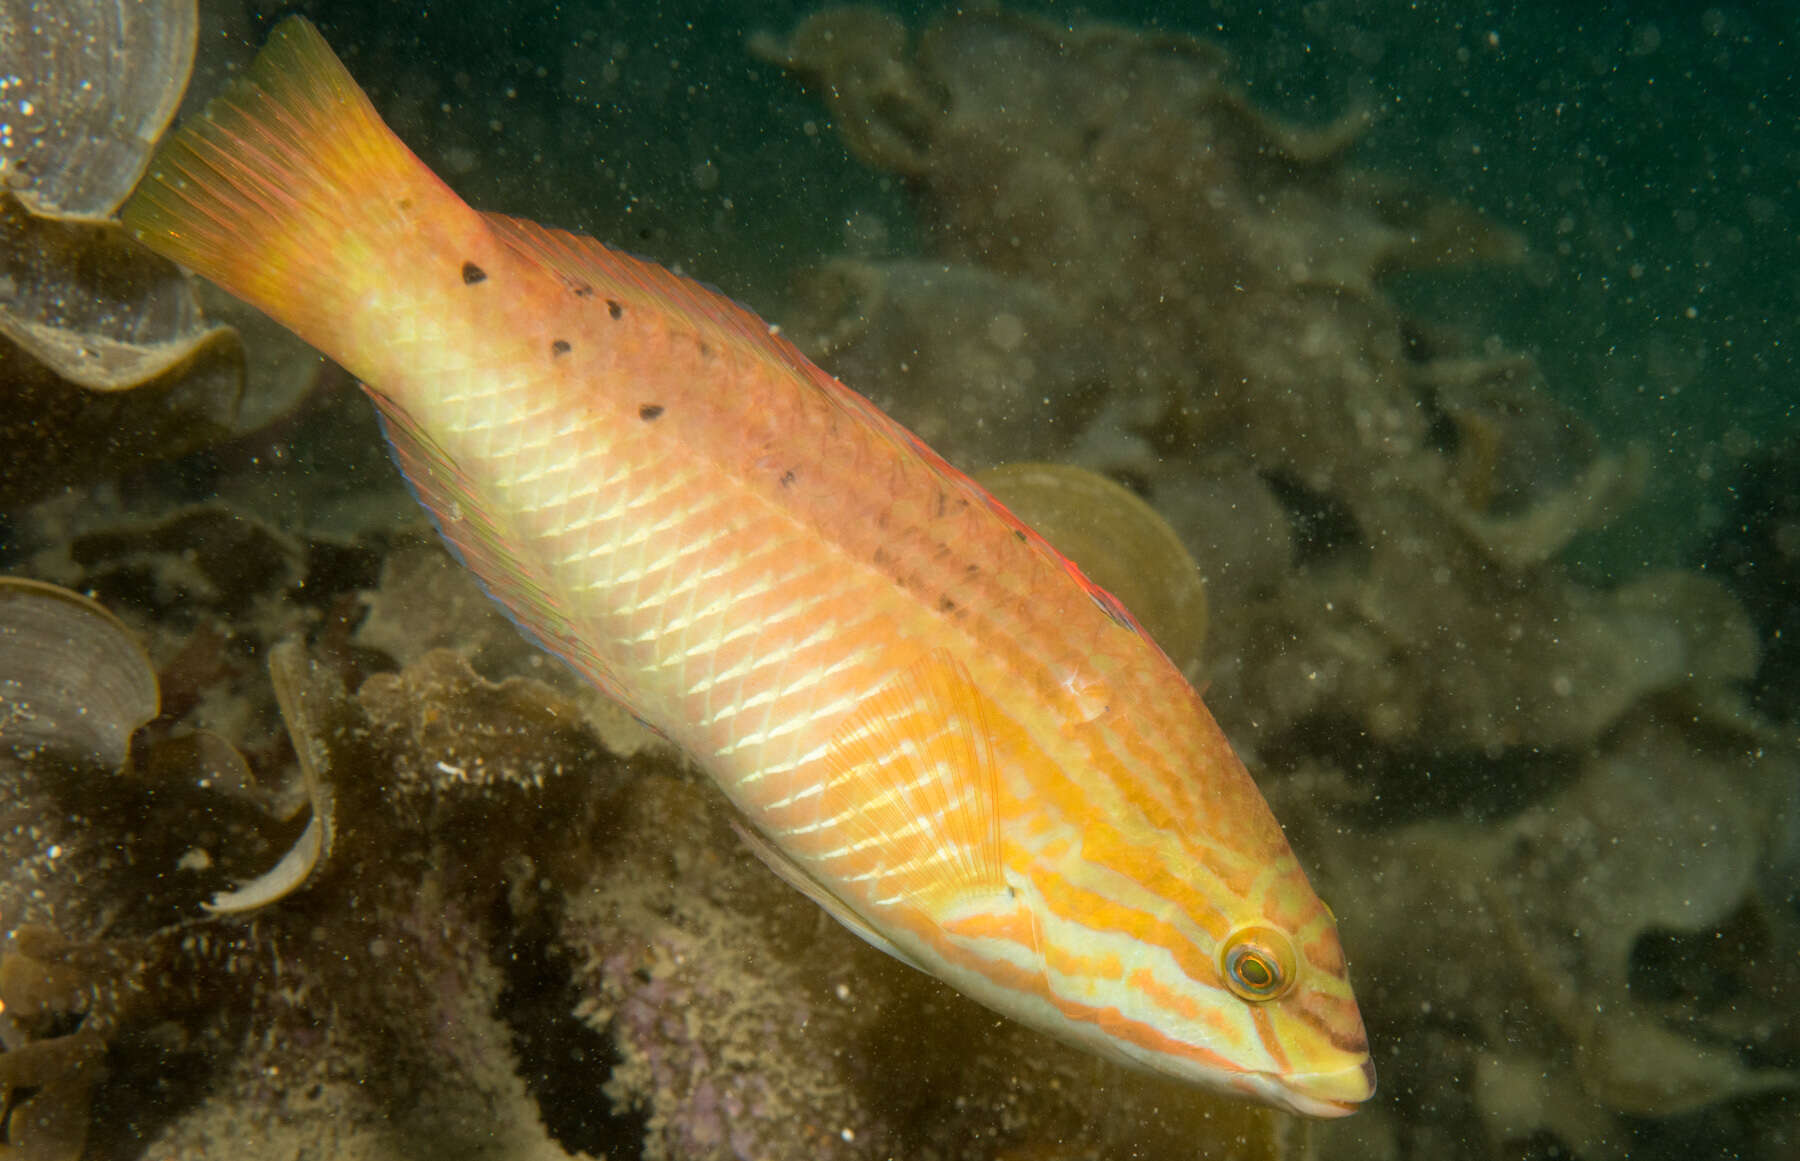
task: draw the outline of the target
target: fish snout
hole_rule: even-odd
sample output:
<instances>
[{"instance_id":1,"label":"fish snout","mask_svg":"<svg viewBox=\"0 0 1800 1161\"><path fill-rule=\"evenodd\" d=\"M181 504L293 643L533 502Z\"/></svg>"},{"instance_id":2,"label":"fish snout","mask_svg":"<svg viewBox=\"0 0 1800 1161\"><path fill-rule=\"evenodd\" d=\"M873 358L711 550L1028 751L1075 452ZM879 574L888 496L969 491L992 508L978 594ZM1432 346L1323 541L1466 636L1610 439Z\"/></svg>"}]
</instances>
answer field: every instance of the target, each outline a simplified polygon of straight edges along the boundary
<instances>
[{"instance_id":1,"label":"fish snout","mask_svg":"<svg viewBox=\"0 0 1800 1161\"><path fill-rule=\"evenodd\" d=\"M1373 1096L1376 1089L1376 1076L1373 1060L1365 1056L1360 1063L1327 1072L1289 1074L1273 1078L1278 1090L1277 1102L1297 1113L1318 1118L1332 1118L1346 1116L1356 1111L1358 1106Z\"/></svg>"}]
</instances>

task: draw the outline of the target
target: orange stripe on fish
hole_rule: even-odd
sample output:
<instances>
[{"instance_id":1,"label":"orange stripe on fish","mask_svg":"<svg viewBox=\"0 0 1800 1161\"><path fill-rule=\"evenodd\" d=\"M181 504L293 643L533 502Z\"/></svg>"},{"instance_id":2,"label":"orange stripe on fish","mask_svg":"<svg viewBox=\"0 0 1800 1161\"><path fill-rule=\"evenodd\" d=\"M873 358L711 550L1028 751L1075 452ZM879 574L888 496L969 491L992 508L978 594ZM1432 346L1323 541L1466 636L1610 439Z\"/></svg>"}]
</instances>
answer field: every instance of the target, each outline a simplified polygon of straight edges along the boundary
<instances>
[{"instance_id":1,"label":"orange stripe on fish","mask_svg":"<svg viewBox=\"0 0 1800 1161\"><path fill-rule=\"evenodd\" d=\"M1115 599L901 426L818 368L747 310L692 282L580 236L471 209L403 146L309 23L283 22L249 72L163 145L122 217L134 237L260 307L360 378L379 409L402 471L452 547L526 632L687 750L739 811L745 842L778 873L862 937L1005 1014L1113 1058L1305 1113L1340 1116L1373 1092L1373 1073L1332 917L1312 893L1259 792L1195 693Z\"/></svg>"},{"instance_id":2,"label":"orange stripe on fish","mask_svg":"<svg viewBox=\"0 0 1800 1161\"><path fill-rule=\"evenodd\" d=\"M1292 1068L1265 1009L1261 1008L1251 1008L1250 1013L1259 1040L1270 1058L1280 1070L1286 1071Z\"/></svg>"},{"instance_id":3,"label":"orange stripe on fish","mask_svg":"<svg viewBox=\"0 0 1800 1161\"><path fill-rule=\"evenodd\" d=\"M1126 1016L1116 1007L1085 1004L1056 996L1053 1002L1058 1011L1071 1021L1100 1029L1120 1043L1141 1046L1148 1052L1174 1059L1182 1059L1239 1079L1248 1079L1252 1074L1243 1073L1233 1058L1227 1054L1169 1036L1158 1027Z\"/></svg>"},{"instance_id":4,"label":"orange stripe on fish","mask_svg":"<svg viewBox=\"0 0 1800 1161\"><path fill-rule=\"evenodd\" d=\"M1220 988L1216 966L1192 936L1184 934L1171 912L1153 910L1154 898L1139 898L1129 904L1099 889L1079 884L1066 876L1043 874L1034 879L1048 911L1067 922L1081 924L1096 933L1116 933L1162 949L1181 967L1184 976L1215 990Z\"/></svg>"},{"instance_id":5,"label":"orange stripe on fish","mask_svg":"<svg viewBox=\"0 0 1800 1161\"><path fill-rule=\"evenodd\" d=\"M1215 1042L1227 1046L1236 1044L1240 1038L1240 1030L1227 1019L1216 1006L1204 1004L1190 993L1177 991L1163 985L1152 971L1141 967L1133 971L1128 979L1130 986L1144 993L1157 1006L1173 1013L1183 1020L1210 1028Z\"/></svg>"}]
</instances>

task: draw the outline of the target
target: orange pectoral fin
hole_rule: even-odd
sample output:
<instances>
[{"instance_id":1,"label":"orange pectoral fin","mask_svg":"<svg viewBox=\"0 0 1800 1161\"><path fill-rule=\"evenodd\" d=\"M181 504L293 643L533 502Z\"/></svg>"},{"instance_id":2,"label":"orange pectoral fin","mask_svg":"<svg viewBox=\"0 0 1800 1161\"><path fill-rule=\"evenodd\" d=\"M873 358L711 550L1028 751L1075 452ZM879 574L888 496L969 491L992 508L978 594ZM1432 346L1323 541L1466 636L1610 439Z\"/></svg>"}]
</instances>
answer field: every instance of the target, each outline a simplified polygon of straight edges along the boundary
<instances>
[{"instance_id":1,"label":"orange pectoral fin","mask_svg":"<svg viewBox=\"0 0 1800 1161\"><path fill-rule=\"evenodd\" d=\"M827 779L821 790L816 862L823 877L847 884L873 906L904 904L933 917L946 917L969 905L979 906L1007 893L1000 851L997 769L990 730L997 711L975 686L965 666L941 649L925 654L866 699L837 730L826 753Z\"/></svg>"}]
</instances>

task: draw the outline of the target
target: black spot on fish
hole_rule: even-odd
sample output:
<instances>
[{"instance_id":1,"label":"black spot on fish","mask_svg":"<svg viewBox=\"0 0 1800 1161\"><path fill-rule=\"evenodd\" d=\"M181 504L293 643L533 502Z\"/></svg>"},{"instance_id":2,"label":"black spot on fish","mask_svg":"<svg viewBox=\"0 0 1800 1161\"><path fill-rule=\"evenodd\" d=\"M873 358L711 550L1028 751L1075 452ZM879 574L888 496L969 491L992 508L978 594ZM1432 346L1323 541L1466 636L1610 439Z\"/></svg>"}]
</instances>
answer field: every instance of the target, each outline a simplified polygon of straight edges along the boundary
<instances>
[{"instance_id":1,"label":"black spot on fish","mask_svg":"<svg viewBox=\"0 0 1800 1161\"><path fill-rule=\"evenodd\" d=\"M554 356L560 356L568 353L571 349L571 344L565 340L559 339L553 341L551 348Z\"/></svg>"},{"instance_id":2,"label":"black spot on fish","mask_svg":"<svg viewBox=\"0 0 1800 1161\"><path fill-rule=\"evenodd\" d=\"M461 271L462 278L465 284L472 285L485 281L488 276L485 271L472 262L465 261L462 266Z\"/></svg>"},{"instance_id":3,"label":"black spot on fish","mask_svg":"<svg viewBox=\"0 0 1800 1161\"><path fill-rule=\"evenodd\" d=\"M935 512L935 516L939 518L943 517L947 511L948 503L948 497L941 489L937 494Z\"/></svg>"},{"instance_id":4,"label":"black spot on fish","mask_svg":"<svg viewBox=\"0 0 1800 1161\"><path fill-rule=\"evenodd\" d=\"M938 604L939 611L946 613L954 613L957 609L957 605L951 598L945 597L940 597Z\"/></svg>"},{"instance_id":5,"label":"black spot on fish","mask_svg":"<svg viewBox=\"0 0 1800 1161\"><path fill-rule=\"evenodd\" d=\"M788 470L781 476L780 481L781 486L785 488L793 485L796 481L797 477L794 471Z\"/></svg>"},{"instance_id":6,"label":"black spot on fish","mask_svg":"<svg viewBox=\"0 0 1800 1161\"><path fill-rule=\"evenodd\" d=\"M623 307L617 300L608 299L607 302L608 311L612 319L617 320L621 318L623 313Z\"/></svg>"},{"instance_id":7,"label":"black spot on fish","mask_svg":"<svg viewBox=\"0 0 1800 1161\"><path fill-rule=\"evenodd\" d=\"M593 288L590 284L584 283L575 283L572 287L573 294L577 297L583 298L592 296L594 292Z\"/></svg>"},{"instance_id":8,"label":"black spot on fish","mask_svg":"<svg viewBox=\"0 0 1800 1161\"><path fill-rule=\"evenodd\" d=\"M403 197L397 200L396 205L399 210L403 213L407 213L411 211L413 207L412 199Z\"/></svg>"},{"instance_id":9,"label":"black spot on fish","mask_svg":"<svg viewBox=\"0 0 1800 1161\"><path fill-rule=\"evenodd\" d=\"M966 565L966 572L970 575L974 575L980 572L980 566L976 563L972 562Z\"/></svg>"},{"instance_id":10,"label":"black spot on fish","mask_svg":"<svg viewBox=\"0 0 1800 1161\"><path fill-rule=\"evenodd\" d=\"M1021 529L1015 529L1013 533L1016 539L1022 542L1027 541L1027 534Z\"/></svg>"},{"instance_id":11,"label":"black spot on fish","mask_svg":"<svg viewBox=\"0 0 1800 1161\"><path fill-rule=\"evenodd\" d=\"M711 359L713 352L710 345L703 340L698 343L699 353L703 359Z\"/></svg>"},{"instance_id":12,"label":"black spot on fish","mask_svg":"<svg viewBox=\"0 0 1800 1161\"><path fill-rule=\"evenodd\" d=\"M657 420L664 412L664 406L656 404L645 404L640 407L638 412L640 419L647 422Z\"/></svg>"}]
</instances>

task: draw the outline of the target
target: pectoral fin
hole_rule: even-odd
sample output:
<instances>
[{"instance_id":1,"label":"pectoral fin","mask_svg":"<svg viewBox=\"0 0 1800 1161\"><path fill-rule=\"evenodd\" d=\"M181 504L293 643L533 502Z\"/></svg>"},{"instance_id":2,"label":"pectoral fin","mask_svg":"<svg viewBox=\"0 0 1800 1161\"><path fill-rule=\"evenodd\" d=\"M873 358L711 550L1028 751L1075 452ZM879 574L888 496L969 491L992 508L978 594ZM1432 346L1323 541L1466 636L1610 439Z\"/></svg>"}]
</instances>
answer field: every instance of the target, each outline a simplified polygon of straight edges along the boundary
<instances>
[{"instance_id":1,"label":"pectoral fin","mask_svg":"<svg viewBox=\"0 0 1800 1161\"><path fill-rule=\"evenodd\" d=\"M974 684L965 665L939 649L920 658L867 698L836 732L826 753L827 778L820 795L820 829L831 831L816 860L822 878L852 885L874 907L906 904L942 921L967 905L984 906L1008 893L1001 862L998 808L998 773L991 734L998 712Z\"/></svg>"}]
</instances>

